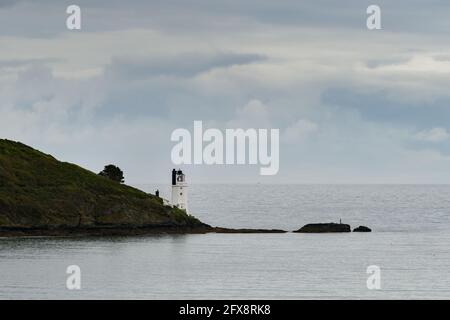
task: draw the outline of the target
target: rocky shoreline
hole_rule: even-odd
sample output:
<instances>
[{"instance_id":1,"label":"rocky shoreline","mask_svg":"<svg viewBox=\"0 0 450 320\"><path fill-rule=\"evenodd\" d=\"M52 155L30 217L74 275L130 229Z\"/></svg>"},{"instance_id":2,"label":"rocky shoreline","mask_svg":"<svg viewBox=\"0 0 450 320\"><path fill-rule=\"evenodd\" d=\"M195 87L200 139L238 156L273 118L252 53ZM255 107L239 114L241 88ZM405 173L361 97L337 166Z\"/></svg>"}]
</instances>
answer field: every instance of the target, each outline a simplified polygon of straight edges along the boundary
<instances>
[{"instance_id":1,"label":"rocky shoreline","mask_svg":"<svg viewBox=\"0 0 450 320\"><path fill-rule=\"evenodd\" d=\"M195 234L218 233L240 234L273 233L286 233L289 231L274 229L237 229L217 227L212 227L206 224L195 226L153 226L131 227L102 227L80 228L0 228L0 237L70 237L99 236L134 236L147 235L170 234Z\"/></svg>"},{"instance_id":2,"label":"rocky shoreline","mask_svg":"<svg viewBox=\"0 0 450 320\"><path fill-rule=\"evenodd\" d=\"M291 232L296 233L346 233L351 232L350 226L346 224L328 223L318 223L314 224L308 224L297 230L293 231L289 231L278 229L253 229L245 228L237 229L231 228L215 227L205 224L201 224L189 226L172 226L150 225L137 227L133 226L91 227L72 227L50 228L0 228L0 238L19 237L67 237L104 236L140 236L151 235L174 234L205 234L209 233L234 234L278 234ZM361 226L353 230L353 232L372 232L369 228Z\"/></svg>"}]
</instances>

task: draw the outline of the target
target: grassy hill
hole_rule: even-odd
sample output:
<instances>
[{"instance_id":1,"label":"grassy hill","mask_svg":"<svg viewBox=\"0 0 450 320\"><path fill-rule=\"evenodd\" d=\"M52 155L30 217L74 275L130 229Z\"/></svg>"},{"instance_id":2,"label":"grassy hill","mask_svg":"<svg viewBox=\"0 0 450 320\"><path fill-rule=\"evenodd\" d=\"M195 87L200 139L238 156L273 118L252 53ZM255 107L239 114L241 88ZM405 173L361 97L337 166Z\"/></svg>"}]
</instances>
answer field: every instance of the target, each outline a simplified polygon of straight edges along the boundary
<instances>
[{"instance_id":1,"label":"grassy hill","mask_svg":"<svg viewBox=\"0 0 450 320\"><path fill-rule=\"evenodd\" d=\"M0 231L20 229L21 230L38 230L93 229L156 228L161 227L169 229L192 228L204 226L200 221L180 210L163 205L161 199L131 187L120 184L70 163L60 162L51 156L38 151L21 143L0 139Z\"/></svg>"}]
</instances>

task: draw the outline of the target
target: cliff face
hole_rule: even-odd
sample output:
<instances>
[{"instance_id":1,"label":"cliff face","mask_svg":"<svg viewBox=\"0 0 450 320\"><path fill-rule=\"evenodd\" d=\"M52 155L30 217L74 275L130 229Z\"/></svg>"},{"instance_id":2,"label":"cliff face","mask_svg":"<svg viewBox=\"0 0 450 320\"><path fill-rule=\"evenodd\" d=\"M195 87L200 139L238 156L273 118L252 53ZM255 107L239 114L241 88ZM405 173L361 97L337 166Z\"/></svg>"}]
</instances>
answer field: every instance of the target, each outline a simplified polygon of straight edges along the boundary
<instances>
[{"instance_id":1,"label":"cliff face","mask_svg":"<svg viewBox=\"0 0 450 320\"><path fill-rule=\"evenodd\" d=\"M27 229L121 228L161 227L168 228L193 228L206 226L196 219L180 210L163 205L161 199L131 187L123 185L91 172L73 164L61 162L52 157L20 143L7 140L0 139L0 230Z\"/></svg>"}]
</instances>

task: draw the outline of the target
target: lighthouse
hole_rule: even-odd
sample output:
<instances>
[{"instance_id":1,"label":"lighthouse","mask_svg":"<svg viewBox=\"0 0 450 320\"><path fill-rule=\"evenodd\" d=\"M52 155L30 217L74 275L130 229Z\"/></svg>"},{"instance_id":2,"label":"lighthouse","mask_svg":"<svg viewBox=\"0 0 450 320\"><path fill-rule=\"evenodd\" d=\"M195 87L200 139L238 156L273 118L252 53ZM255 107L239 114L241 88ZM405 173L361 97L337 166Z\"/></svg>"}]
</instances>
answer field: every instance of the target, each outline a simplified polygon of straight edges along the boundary
<instances>
[{"instance_id":1,"label":"lighthouse","mask_svg":"<svg viewBox=\"0 0 450 320\"><path fill-rule=\"evenodd\" d=\"M172 205L187 212L188 212L188 200L187 185L186 181L185 176L181 170L177 170L173 169L172 172Z\"/></svg>"}]
</instances>

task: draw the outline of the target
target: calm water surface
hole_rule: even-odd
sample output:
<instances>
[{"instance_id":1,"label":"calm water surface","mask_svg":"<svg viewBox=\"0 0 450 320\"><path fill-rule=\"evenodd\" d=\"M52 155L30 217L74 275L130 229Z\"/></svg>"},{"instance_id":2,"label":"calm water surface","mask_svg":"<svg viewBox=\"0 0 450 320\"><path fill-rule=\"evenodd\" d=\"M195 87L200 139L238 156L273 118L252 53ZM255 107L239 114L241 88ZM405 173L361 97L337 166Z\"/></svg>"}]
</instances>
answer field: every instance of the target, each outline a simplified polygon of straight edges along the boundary
<instances>
[{"instance_id":1,"label":"calm water surface","mask_svg":"<svg viewBox=\"0 0 450 320\"><path fill-rule=\"evenodd\" d=\"M160 236L97 238L42 238L0 239L0 299L35 299L57 298L68 299L119 299L250 298L290 299L301 298L387 299L400 298L450 298L450 186L414 186L260 185L198 185L190 187L190 208L197 217L209 224L230 227L275 228L294 230L307 223L316 222L342 221L353 226L364 225L372 227L373 233L329 234L247 234L168 235ZM66 290L66 267L73 264L79 265L82 273L82 289L78 291ZM368 290L366 269L370 264L381 267L381 290ZM168 193L166 186L139 186L149 191L160 188L163 196Z\"/></svg>"}]
</instances>

